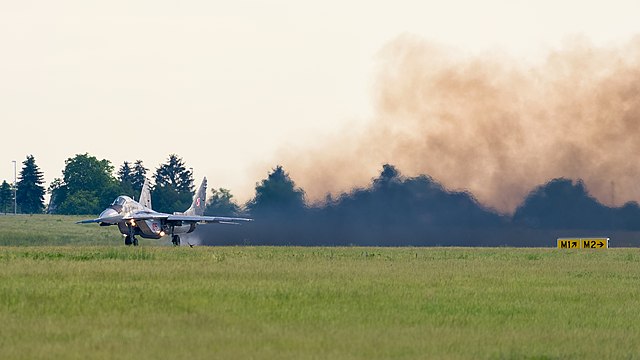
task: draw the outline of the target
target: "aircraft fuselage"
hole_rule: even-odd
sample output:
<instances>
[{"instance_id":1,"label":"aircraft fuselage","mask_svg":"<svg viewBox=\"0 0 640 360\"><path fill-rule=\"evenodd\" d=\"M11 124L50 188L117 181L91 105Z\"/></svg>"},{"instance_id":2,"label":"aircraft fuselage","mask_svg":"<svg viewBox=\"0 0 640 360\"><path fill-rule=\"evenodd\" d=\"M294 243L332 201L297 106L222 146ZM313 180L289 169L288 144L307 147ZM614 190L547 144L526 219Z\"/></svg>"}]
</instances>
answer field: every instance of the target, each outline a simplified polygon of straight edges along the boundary
<instances>
[{"instance_id":1,"label":"aircraft fuselage","mask_svg":"<svg viewBox=\"0 0 640 360\"><path fill-rule=\"evenodd\" d=\"M196 223L186 224L182 224L181 222L168 224L161 220L155 219L149 219L151 220L123 221L117 223L120 232L125 236L131 234L132 231L134 235L138 235L144 238L153 239L159 239L167 234L184 234L193 232L196 227Z\"/></svg>"},{"instance_id":2,"label":"aircraft fuselage","mask_svg":"<svg viewBox=\"0 0 640 360\"><path fill-rule=\"evenodd\" d=\"M119 196L111 205L100 214L100 218L106 219L100 224L104 226L113 225L117 225L120 232L126 236L139 236L150 239L159 239L167 234L173 235L190 233L194 231L196 227L196 223L185 223L181 221L167 221L166 218L154 218L158 213L148 208L126 196ZM132 218L134 214L140 217L151 217L148 219L142 219L136 220Z\"/></svg>"}]
</instances>

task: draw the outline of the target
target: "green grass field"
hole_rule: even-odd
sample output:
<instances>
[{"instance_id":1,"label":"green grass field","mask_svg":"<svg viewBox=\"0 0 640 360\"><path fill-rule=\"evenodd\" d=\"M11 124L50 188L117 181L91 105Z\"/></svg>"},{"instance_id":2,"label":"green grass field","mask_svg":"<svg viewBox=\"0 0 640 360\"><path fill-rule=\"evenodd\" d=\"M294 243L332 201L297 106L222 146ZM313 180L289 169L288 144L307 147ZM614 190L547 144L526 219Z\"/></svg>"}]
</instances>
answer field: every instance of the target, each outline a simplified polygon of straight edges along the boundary
<instances>
[{"instance_id":1,"label":"green grass field","mask_svg":"<svg viewBox=\"0 0 640 360\"><path fill-rule=\"evenodd\" d=\"M581 250L490 248L411 248L173 247L159 246L124 247L116 233L93 241L103 245L61 246L0 246L0 359L71 358L175 358L334 359L442 358L449 359L640 359L640 249ZM49 218L61 228L66 228L67 218ZM5 243L11 243L3 229L0 238ZM111 230L95 226L93 231Z\"/></svg>"},{"instance_id":2,"label":"green grass field","mask_svg":"<svg viewBox=\"0 0 640 360\"><path fill-rule=\"evenodd\" d=\"M116 226L102 227L96 224L75 224L80 220L93 218L97 215L73 216L45 215L0 215L0 246L80 245L117 245L122 244L123 240Z\"/></svg>"}]
</instances>

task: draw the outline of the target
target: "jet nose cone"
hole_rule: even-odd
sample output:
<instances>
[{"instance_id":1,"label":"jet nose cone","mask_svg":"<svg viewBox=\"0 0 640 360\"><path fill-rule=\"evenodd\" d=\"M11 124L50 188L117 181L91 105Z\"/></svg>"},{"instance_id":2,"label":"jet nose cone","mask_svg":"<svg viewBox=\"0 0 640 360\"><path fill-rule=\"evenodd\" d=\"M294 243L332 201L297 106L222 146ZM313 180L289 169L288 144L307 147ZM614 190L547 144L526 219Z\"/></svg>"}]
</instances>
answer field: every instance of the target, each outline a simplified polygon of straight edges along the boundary
<instances>
[{"instance_id":1,"label":"jet nose cone","mask_svg":"<svg viewBox=\"0 0 640 360\"><path fill-rule=\"evenodd\" d=\"M104 219L104 222L109 222L107 221L111 219L115 220L114 218L118 217L119 213L115 210L111 208L107 208L101 213L99 217L100 219Z\"/></svg>"}]
</instances>

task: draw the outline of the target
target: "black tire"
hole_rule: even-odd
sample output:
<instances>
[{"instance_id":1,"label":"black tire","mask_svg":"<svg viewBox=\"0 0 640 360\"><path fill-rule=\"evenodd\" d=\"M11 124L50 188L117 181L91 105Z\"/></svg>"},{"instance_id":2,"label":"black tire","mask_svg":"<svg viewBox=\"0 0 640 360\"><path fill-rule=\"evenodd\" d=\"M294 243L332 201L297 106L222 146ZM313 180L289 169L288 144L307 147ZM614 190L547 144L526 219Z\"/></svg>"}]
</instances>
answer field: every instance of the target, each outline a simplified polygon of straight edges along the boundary
<instances>
[{"instance_id":1,"label":"black tire","mask_svg":"<svg viewBox=\"0 0 640 360\"><path fill-rule=\"evenodd\" d=\"M132 241L130 236L126 235L128 236L126 236L124 241L125 245L129 246L132 245Z\"/></svg>"},{"instance_id":2,"label":"black tire","mask_svg":"<svg viewBox=\"0 0 640 360\"><path fill-rule=\"evenodd\" d=\"M172 240L172 244L173 242L174 246L179 246L180 244L180 237L177 235L173 235Z\"/></svg>"},{"instance_id":3,"label":"black tire","mask_svg":"<svg viewBox=\"0 0 640 360\"><path fill-rule=\"evenodd\" d=\"M137 238L133 237L133 244L134 246L138 246L139 244L139 242Z\"/></svg>"}]
</instances>

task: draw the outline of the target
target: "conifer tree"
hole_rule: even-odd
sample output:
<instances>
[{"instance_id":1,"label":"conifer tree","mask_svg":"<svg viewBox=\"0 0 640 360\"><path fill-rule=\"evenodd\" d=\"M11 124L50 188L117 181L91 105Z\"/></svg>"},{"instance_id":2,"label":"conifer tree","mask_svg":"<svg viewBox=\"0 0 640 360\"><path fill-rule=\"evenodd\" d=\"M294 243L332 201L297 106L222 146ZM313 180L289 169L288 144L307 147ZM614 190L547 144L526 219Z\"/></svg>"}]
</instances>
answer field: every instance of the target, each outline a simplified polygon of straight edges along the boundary
<instances>
[{"instance_id":1,"label":"conifer tree","mask_svg":"<svg viewBox=\"0 0 640 360\"><path fill-rule=\"evenodd\" d=\"M155 185L152 194L154 205L154 210L165 212L183 211L187 209L191 203L193 193L194 183L191 171L186 168L183 160L174 154L171 154L166 163L161 165L156 171L154 175Z\"/></svg>"},{"instance_id":2,"label":"conifer tree","mask_svg":"<svg viewBox=\"0 0 640 360\"><path fill-rule=\"evenodd\" d=\"M129 163L130 162L124 161L123 165L118 169L117 176L118 180L124 183L125 182L131 183L132 175L132 170Z\"/></svg>"},{"instance_id":3,"label":"conifer tree","mask_svg":"<svg viewBox=\"0 0 640 360\"><path fill-rule=\"evenodd\" d=\"M125 161L118 170L117 174L117 178L120 183L120 189L121 194L129 196L133 198L135 196L135 192L133 188L132 181L132 177L133 171L130 166L129 162Z\"/></svg>"},{"instance_id":4,"label":"conifer tree","mask_svg":"<svg viewBox=\"0 0 640 360\"><path fill-rule=\"evenodd\" d=\"M9 212L13 204L13 193L11 185L4 180L0 186L0 212L6 213Z\"/></svg>"},{"instance_id":5,"label":"conifer tree","mask_svg":"<svg viewBox=\"0 0 640 360\"><path fill-rule=\"evenodd\" d=\"M29 155L23 163L23 167L20 173L19 179L17 186L16 202L22 213L27 213L31 214L38 213L42 213L44 206L44 196L45 192L43 174L35 163L35 159L33 155Z\"/></svg>"},{"instance_id":6,"label":"conifer tree","mask_svg":"<svg viewBox=\"0 0 640 360\"><path fill-rule=\"evenodd\" d=\"M134 191L136 192L136 197L140 192L143 186L146 179L148 169L144 167L142 160L136 160L136 161L132 170L131 179L132 186Z\"/></svg>"},{"instance_id":7,"label":"conifer tree","mask_svg":"<svg viewBox=\"0 0 640 360\"><path fill-rule=\"evenodd\" d=\"M254 198L248 202L247 208L252 215L260 214L296 213L305 208L305 194L303 190L297 187L295 183L290 177L288 173L284 170L282 166L278 165L268 176L268 177L256 185L256 194Z\"/></svg>"}]
</instances>

